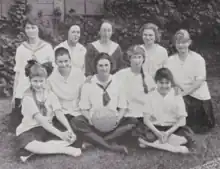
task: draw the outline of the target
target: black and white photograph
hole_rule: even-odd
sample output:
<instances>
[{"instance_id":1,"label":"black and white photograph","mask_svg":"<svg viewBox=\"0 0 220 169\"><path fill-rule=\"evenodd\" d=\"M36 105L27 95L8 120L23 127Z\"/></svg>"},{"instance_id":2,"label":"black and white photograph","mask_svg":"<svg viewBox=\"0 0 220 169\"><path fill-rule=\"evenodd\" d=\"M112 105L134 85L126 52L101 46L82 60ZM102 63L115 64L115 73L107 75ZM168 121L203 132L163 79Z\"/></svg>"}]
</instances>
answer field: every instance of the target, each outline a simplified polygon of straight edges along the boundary
<instances>
[{"instance_id":1,"label":"black and white photograph","mask_svg":"<svg viewBox=\"0 0 220 169\"><path fill-rule=\"evenodd\" d=\"M173 169L220 169L220 37L220 0L0 0L0 169Z\"/></svg>"}]
</instances>

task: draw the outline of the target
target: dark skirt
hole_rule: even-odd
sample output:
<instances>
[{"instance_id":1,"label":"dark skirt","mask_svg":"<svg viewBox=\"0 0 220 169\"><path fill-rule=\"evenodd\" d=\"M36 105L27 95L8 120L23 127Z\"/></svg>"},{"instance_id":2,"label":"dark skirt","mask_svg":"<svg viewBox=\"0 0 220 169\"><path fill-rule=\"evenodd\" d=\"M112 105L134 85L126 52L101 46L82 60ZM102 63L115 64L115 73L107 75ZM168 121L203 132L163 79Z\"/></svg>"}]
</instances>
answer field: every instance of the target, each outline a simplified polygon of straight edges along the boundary
<instances>
[{"instance_id":1,"label":"dark skirt","mask_svg":"<svg viewBox=\"0 0 220 169\"><path fill-rule=\"evenodd\" d=\"M21 122L23 117L22 113L21 112L21 99L15 98L15 107L11 110L13 111L9 114L9 118L8 131L14 133L15 133L16 129Z\"/></svg>"},{"instance_id":2,"label":"dark skirt","mask_svg":"<svg viewBox=\"0 0 220 169\"><path fill-rule=\"evenodd\" d=\"M78 116L72 119L71 124L71 126L75 132L79 140L78 142L80 145L80 139L81 141L81 146L84 141L87 141L85 135L92 133L93 133L103 138L104 140L104 137L109 135L116 131L119 128L124 126L133 125L135 127L137 123L137 119L135 118L126 117L122 118L120 122L117 127L113 130L109 132L102 132L98 130L92 125L89 122L87 118L81 115L82 116ZM118 139L122 138L122 135L116 138ZM123 135L124 136L125 132Z\"/></svg>"},{"instance_id":3,"label":"dark skirt","mask_svg":"<svg viewBox=\"0 0 220 169\"><path fill-rule=\"evenodd\" d=\"M185 103L188 116L186 120L187 126L188 126L196 133L203 133L208 131L215 126L215 118L213 113L213 109L211 100L200 100L188 95L183 97Z\"/></svg>"},{"instance_id":4,"label":"dark skirt","mask_svg":"<svg viewBox=\"0 0 220 169\"><path fill-rule=\"evenodd\" d=\"M44 128L40 126L31 129L23 133L22 133L18 136L17 137L16 142L16 146L18 149L22 149L26 147L27 144L35 140L42 142L46 142L50 140L60 140L60 138L59 138L53 134L44 129ZM55 117L53 120L53 125L58 129L62 131L65 131L66 129ZM69 115L65 115L69 122L73 118L74 118L73 116Z\"/></svg>"},{"instance_id":5,"label":"dark skirt","mask_svg":"<svg viewBox=\"0 0 220 169\"><path fill-rule=\"evenodd\" d=\"M108 132L102 132L98 130L92 125L89 122L87 118L81 115L82 116L74 117L76 118L72 119L71 126L75 132L80 133L88 133L93 132L98 134L99 135L103 136L103 137L113 132L115 130ZM118 126L117 127L123 126L131 124L136 124L137 122L135 118L123 117L125 118L122 118Z\"/></svg>"}]
</instances>

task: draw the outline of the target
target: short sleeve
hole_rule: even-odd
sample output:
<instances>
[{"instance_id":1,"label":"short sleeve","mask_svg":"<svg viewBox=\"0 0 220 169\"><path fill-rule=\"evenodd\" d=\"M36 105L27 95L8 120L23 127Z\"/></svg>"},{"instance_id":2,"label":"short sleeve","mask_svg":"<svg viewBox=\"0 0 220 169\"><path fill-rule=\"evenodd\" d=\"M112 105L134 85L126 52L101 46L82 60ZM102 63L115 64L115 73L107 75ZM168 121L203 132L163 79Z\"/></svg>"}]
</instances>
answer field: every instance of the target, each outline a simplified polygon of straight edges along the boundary
<instances>
[{"instance_id":1,"label":"short sleeve","mask_svg":"<svg viewBox=\"0 0 220 169\"><path fill-rule=\"evenodd\" d=\"M123 87L119 87L119 91L118 102L118 106L116 107L120 108L125 109L128 107L128 102L127 102L125 90L123 90L124 88Z\"/></svg>"},{"instance_id":2,"label":"short sleeve","mask_svg":"<svg viewBox=\"0 0 220 169\"><path fill-rule=\"evenodd\" d=\"M194 64L196 64L195 75L195 80L200 80L206 78L206 66L205 61L202 57L201 59L198 59L196 63Z\"/></svg>"},{"instance_id":3,"label":"short sleeve","mask_svg":"<svg viewBox=\"0 0 220 169\"><path fill-rule=\"evenodd\" d=\"M144 99L145 101L144 110L143 114L145 118L146 118L150 117L153 113L153 111L151 103L151 98L150 100L149 95L146 95Z\"/></svg>"},{"instance_id":4,"label":"short sleeve","mask_svg":"<svg viewBox=\"0 0 220 169\"><path fill-rule=\"evenodd\" d=\"M89 97L90 91L89 93L90 85L91 84L84 84L82 87L80 95L79 108L83 110L86 110L91 109L91 103Z\"/></svg>"},{"instance_id":5,"label":"short sleeve","mask_svg":"<svg viewBox=\"0 0 220 169\"><path fill-rule=\"evenodd\" d=\"M22 58L21 52L19 46L16 50L15 61L14 71L16 72L20 72L21 69L23 69L21 61L22 61L22 60L21 56Z\"/></svg>"},{"instance_id":6,"label":"short sleeve","mask_svg":"<svg viewBox=\"0 0 220 169\"><path fill-rule=\"evenodd\" d=\"M22 113L24 117L29 117L33 118L35 114L36 115L38 112L39 114L39 110L34 100L32 100L34 99L28 96L25 96L22 101Z\"/></svg>"},{"instance_id":7,"label":"short sleeve","mask_svg":"<svg viewBox=\"0 0 220 169\"><path fill-rule=\"evenodd\" d=\"M181 117L187 117L187 114L185 104L182 96L181 95L177 95L179 96L176 96L175 100L177 104L177 110L176 111L178 116Z\"/></svg>"},{"instance_id":8,"label":"short sleeve","mask_svg":"<svg viewBox=\"0 0 220 169\"><path fill-rule=\"evenodd\" d=\"M54 111L62 109L61 105L59 101L59 100L55 94L51 92L49 98L50 96L50 101L52 108L53 112Z\"/></svg>"}]
</instances>

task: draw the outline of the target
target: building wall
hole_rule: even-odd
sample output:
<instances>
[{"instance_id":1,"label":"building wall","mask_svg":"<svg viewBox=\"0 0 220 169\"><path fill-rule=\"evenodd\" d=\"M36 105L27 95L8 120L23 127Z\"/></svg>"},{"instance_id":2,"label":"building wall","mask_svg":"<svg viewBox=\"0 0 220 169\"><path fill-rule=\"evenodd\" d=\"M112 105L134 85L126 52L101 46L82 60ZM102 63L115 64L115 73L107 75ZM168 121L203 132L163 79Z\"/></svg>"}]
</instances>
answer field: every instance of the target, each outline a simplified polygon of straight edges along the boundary
<instances>
[{"instance_id":1,"label":"building wall","mask_svg":"<svg viewBox=\"0 0 220 169\"><path fill-rule=\"evenodd\" d=\"M7 17L8 15L8 10L13 2L13 0L0 0L0 16L2 17L3 16Z\"/></svg>"},{"instance_id":2,"label":"building wall","mask_svg":"<svg viewBox=\"0 0 220 169\"><path fill-rule=\"evenodd\" d=\"M42 11L44 16L51 16L55 7L60 7L62 14L62 18L64 18L64 13L69 13L67 12L71 9L74 9L78 14L97 15L101 15L103 12L103 6L104 0L27 0L28 3L32 5L33 9L33 15L37 16L37 15L40 10ZM14 0L0 0L0 16L7 16L8 9L9 9Z\"/></svg>"},{"instance_id":3,"label":"building wall","mask_svg":"<svg viewBox=\"0 0 220 169\"><path fill-rule=\"evenodd\" d=\"M94 15L98 15L102 14L103 8L103 6L104 0L65 0L65 10L67 14L70 9L73 9L77 12L75 13L81 14Z\"/></svg>"}]
</instances>

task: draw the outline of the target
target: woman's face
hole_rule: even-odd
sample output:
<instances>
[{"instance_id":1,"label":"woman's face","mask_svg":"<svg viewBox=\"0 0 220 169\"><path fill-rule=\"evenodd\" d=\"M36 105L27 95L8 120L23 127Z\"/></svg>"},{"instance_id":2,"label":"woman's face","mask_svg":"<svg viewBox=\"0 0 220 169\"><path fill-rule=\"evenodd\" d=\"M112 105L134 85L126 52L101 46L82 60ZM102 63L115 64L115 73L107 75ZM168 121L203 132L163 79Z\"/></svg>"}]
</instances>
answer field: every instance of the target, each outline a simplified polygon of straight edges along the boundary
<instances>
[{"instance_id":1,"label":"woman's face","mask_svg":"<svg viewBox=\"0 0 220 169\"><path fill-rule=\"evenodd\" d=\"M28 23L25 25L25 32L28 38L35 38L39 36L39 29L37 25L33 25Z\"/></svg>"},{"instance_id":2,"label":"woman's face","mask_svg":"<svg viewBox=\"0 0 220 169\"><path fill-rule=\"evenodd\" d=\"M112 30L112 25L109 23L103 23L100 29L100 34L101 38L106 39L111 39L112 33L113 33Z\"/></svg>"},{"instance_id":3,"label":"woman's face","mask_svg":"<svg viewBox=\"0 0 220 169\"><path fill-rule=\"evenodd\" d=\"M97 70L97 74L106 76L110 74L111 65L109 61L110 60L104 59L100 59L97 64L97 68L96 66Z\"/></svg>"},{"instance_id":4,"label":"woman's face","mask_svg":"<svg viewBox=\"0 0 220 169\"><path fill-rule=\"evenodd\" d=\"M45 88L46 82L46 78L45 77L35 76L36 77L32 77L30 80L31 87L37 92L41 91Z\"/></svg>"},{"instance_id":5,"label":"woman's face","mask_svg":"<svg viewBox=\"0 0 220 169\"><path fill-rule=\"evenodd\" d=\"M143 32L142 37L145 44L150 45L155 43L156 37L155 32L151 29L145 29Z\"/></svg>"},{"instance_id":6,"label":"woman's face","mask_svg":"<svg viewBox=\"0 0 220 169\"><path fill-rule=\"evenodd\" d=\"M76 25L72 26L69 30L68 35L68 40L69 40L73 43L77 43L79 41L80 37L80 27Z\"/></svg>"},{"instance_id":7,"label":"woman's face","mask_svg":"<svg viewBox=\"0 0 220 169\"><path fill-rule=\"evenodd\" d=\"M144 57L142 55L138 54L136 55L132 55L130 58L130 63L131 67L141 67L144 61Z\"/></svg>"},{"instance_id":8,"label":"woman's face","mask_svg":"<svg viewBox=\"0 0 220 169\"><path fill-rule=\"evenodd\" d=\"M71 67L71 60L69 55L68 54L64 54L62 55L57 57L56 59L56 63L58 67L58 68L62 70L67 69Z\"/></svg>"},{"instance_id":9,"label":"woman's face","mask_svg":"<svg viewBox=\"0 0 220 169\"><path fill-rule=\"evenodd\" d=\"M161 95L165 95L170 91L171 87L171 81L170 81L167 79L163 79L161 80L160 80L156 82L158 91Z\"/></svg>"},{"instance_id":10,"label":"woman's face","mask_svg":"<svg viewBox=\"0 0 220 169\"><path fill-rule=\"evenodd\" d=\"M183 40L179 41L176 41L175 44L176 48L179 53L184 53L188 52L189 47L191 43L191 40Z\"/></svg>"}]
</instances>

